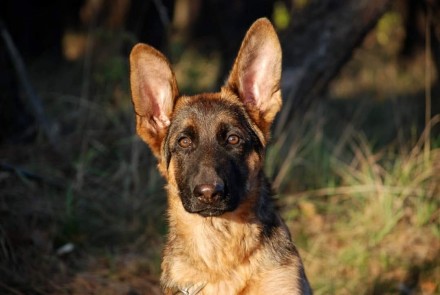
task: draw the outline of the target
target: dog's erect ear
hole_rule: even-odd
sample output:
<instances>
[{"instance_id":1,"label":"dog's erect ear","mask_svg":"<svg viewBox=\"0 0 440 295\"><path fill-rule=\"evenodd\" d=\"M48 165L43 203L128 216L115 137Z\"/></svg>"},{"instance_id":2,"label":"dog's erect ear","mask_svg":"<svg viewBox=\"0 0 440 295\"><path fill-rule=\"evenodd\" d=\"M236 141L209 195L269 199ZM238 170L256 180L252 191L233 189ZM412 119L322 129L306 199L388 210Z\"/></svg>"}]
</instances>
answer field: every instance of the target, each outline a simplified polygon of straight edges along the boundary
<instances>
[{"instance_id":1,"label":"dog's erect ear","mask_svg":"<svg viewBox=\"0 0 440 295\"><path fill-rule=\"evenodd\" d=\"M157 50L145 44L137 44L132 50L130 56L130 79L133 105L136 115L136 127L138 135L148 144L156 157L160 159L160 148L170 122L170 118L173 108L174 102L178 95L178 90L176 80L173 72L167 59Z\"/></svg>"},{"instance_id":2,"label":"dog's erect ear","mask_svg":"<svg viewBox=\"0 0 440 295\"><path fill-rule=\"evenodd\" d=\"M281 47L276 33L272 25L269 20L263 18L257 20L249 29L243 41L240 49L225 87L234 92L242 101L251 117L267 138L269 134L270 126L281 106L281 93L280 89L281 69L281 62L282 58Z\"/></svg>"}]
</instances>

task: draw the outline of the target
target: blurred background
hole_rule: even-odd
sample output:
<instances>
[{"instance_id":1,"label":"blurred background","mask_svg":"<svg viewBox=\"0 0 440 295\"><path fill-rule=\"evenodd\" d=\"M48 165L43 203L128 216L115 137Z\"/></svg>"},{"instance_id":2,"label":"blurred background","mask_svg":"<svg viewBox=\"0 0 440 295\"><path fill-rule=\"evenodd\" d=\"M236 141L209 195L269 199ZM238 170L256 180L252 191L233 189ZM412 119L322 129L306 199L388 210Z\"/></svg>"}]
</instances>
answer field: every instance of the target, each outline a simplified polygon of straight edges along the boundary
<instances>
[{"instance_id":1,"label":"blurred background","mask_svg":"<svg viewBox=\"0 0 440 295\"><path fill-rule=\"evenodd\" d=\"M266 171L278 193L276 199L302 256L315 294L440 294L440 95L439 80L440 58L440 2L433 0L157 0L1 0L0 8L0 294L160 294L158 283L162 247L166 231L164 180L156 172L156 160L136 135L129 86L128 54L135 43L149 43L166 54L173 65L181 93L186 94L217 90L226 78L245 32L254 20L263 16L271 19L278 31L283 49L283 108L273 129L272 143L267 152Z\"/></svg>"}]
</instances>

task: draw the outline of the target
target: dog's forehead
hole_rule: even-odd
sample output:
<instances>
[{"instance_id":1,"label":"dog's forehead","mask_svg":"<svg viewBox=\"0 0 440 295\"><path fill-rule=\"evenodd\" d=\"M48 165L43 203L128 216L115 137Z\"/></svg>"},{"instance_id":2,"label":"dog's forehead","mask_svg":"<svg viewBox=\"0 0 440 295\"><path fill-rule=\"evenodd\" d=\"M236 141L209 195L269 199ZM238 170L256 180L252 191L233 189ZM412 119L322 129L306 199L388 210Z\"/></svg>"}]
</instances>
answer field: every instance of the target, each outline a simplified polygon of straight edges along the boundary
<instances>
[{"instance_id":1,"label":"dog's forehead","mask_svg":"<svg viewBox=\"0 0 440 295\"><path fill-rule=\"evenodd\" d=\"M172 121L178 124L198 124L209 128L221 123L227 123L235 125L238 124L246 124L246 117L243 109L239 103L235 103L224 99L220 96L215 94L201 94L201 95L185 97L181 97L176 104L172 117Z\"/></svg>"}]
</instances>

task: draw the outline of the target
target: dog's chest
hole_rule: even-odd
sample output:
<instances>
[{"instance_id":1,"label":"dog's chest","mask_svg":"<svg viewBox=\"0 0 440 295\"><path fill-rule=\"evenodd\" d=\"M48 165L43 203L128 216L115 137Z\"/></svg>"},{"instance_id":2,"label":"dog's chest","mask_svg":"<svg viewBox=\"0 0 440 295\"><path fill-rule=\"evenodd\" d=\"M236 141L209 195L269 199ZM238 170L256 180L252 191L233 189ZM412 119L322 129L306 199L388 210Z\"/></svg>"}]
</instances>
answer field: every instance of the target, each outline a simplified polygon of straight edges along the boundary
<instances>
[{"instance_id":1,"label":"dog's chest","mask_svg":"<svg viewBox=\"0 0 440 295\"><path fill-rule=\"evenodd\" d=\"M173 281L174 285L173 294L177 291L181 292L176 294L195 294L199 295L208 294L247 294L245 291L247 287L254 278L255 275L252 271L252 265L239 265L232 269L225 269L220 272L215 272L212 270L205 272L201 271L186 263L176 263L176 267L173 271L178 271L181 275L174 274Z\"/></svg>"},{"instance_id":2,"label":"dog's chest","mask_svg":"<svg viewBox=\"0 0 440 295\"><path fill-rule=\"evenodd\" d=\"M261 243L258 239L258 225L218 225L208 225L193 225L191 238L186 237L183 242L181 238L170 239L165 254L163 267L165 276L172 278L173 283L180 288L191 290L203 283L203 290L196 294L240 294L252 278L259 272L261 256L260 249Z\"/></svg>"}]
</instances>

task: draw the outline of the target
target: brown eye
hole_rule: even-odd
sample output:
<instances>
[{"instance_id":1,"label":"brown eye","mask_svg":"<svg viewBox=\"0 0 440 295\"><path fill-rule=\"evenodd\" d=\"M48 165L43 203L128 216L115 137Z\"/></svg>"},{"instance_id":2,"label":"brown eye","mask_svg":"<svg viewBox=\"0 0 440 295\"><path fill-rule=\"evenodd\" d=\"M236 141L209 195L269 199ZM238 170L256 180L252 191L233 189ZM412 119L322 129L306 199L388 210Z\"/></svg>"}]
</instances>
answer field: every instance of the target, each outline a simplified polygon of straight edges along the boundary
<instances>
[{"instance_id":1,"label":"brown eye","mask_svg":"<svg viewBox=\"0 0 440 295\"><path fill-rule=\"evenodd\" d=\"M227 140L228 144L232 145L236 145L240 142L240 138L236 135L231 135L229 136L228 136Z\"/></svg>"},{"instance_id":2,"label":"brown eye","mask_svg":"<svg viewBox=\"0 0 440 295\"><path fill-rule=\"evenodd\" d=\"M183 148L187 148L191 146L192 142L190 138L186 137L183 137L179 139L178 144Z\"/></svg>"}]
</instances>

